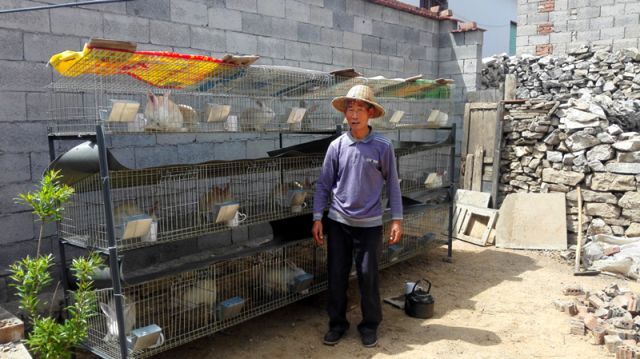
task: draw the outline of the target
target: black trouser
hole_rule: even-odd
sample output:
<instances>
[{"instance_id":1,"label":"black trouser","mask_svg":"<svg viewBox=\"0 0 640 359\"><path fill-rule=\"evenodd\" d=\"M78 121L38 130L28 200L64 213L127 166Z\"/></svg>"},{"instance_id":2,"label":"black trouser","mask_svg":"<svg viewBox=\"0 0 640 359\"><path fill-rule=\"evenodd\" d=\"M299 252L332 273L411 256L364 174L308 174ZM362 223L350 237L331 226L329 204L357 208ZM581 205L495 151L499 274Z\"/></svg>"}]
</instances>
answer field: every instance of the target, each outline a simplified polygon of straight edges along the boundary
<instances>
[{"instance_id":1,"label":"black trouser","mask_svg":"<svg viewBox=\"0 0 640 359\"><path fill-rule=\"evenodd\" d=\"M331 330L344 331L348 329L349 323L346 318L348 280L354 257L361 299L362 322L357 326L360 333L376 332L378 326L382 319L382 313L379 290L379 284L378 265L381 251L382 237L382 226L363 228L365 227L353 227L329 219L327 235L328 249L328 312L330 320L329 326Z\"/></svg>"}]
</instances>

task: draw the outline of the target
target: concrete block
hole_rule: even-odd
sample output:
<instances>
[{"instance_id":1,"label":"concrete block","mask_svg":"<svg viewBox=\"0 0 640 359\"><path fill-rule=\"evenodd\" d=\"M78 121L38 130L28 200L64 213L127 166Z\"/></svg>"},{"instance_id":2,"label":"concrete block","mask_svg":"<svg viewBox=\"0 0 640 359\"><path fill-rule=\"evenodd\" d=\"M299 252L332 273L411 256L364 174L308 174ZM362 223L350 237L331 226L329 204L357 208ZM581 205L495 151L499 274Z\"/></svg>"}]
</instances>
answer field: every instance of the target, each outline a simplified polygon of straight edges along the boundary
<instances>
[{"instance_id":1,"label":"concrete block","mask_svg":"<svg viewBox=\"0 0 640 359\"><path fill-rule=\"evenodd\" d=\"M75 8L59 8L50 10L51 24L51 32L55 34L63 34L87 37L104 37L102 16L101 12Z\"/></svg>"},{"instance_id":2,"label":"concrete block","mask_svg":"<svg viewBox=\"0 0 640 359\"><path fill-rule=\"evenodd\" d=\"M464 65L464 61L462 60L456 60L452 61L444 61L440 63L439 62L439 67L438 72L441 74L461 74L463 71Z\"/></svg>"},{"instance_id":3,"label":"concrete block","mask_svg":"<svg viewBox=\"0 0 640 359\"><path fill-rule=\"evenodd\" d=\"M278 39L271 37L257 37L257 53L261 56L266 56L274 58L284 58L285 54L285 40Z\"/></svg>"},{"instance_id":4,"label":"concrete block","mask_svg":"<svg viewBox=\"0 0 640 359\"><path fill-rule=\"evenodd\" d=\"M584 7L581 7L577 9L578 14L578 18L583 19L589 19L596 18L600 16L600 6L588 6Z\"/></svg>"},{"instance_id":5,"label":"concrete block","mask_svg":"<svg viewBox=\"0 0 640 359\"><path fill-rule=\"evenodd\" d=\"M608 16L610 17L605 17L593 18L589 20L591 29L595 30L604 28L613 27L614 25L614 17L612 16Z\"/></svg>"},{"instance_id":6,"label":"concrete block","mask_svg":"<svg viewBox=\"0 0 640 359\"><path fill-rule=\"evenodd\" d=\"M311 58L312 53L311 53L309 44L299 42L287 41L285 45L285 58L293 60L307 60Z\"/></svg>"},{"instance_id":7,"label":"concrete block","mask_svg":"<svg viewBox=\"0 0 640 359\"><path fill-rule=\"evenodd\" d=\"M380 52L380 38L374 36L364 35L362 37L362 46L363 50L373 54L379 54Z\"/></svg>"},{"instance_id":8,"label":"concrete block","mask_svg":"<svg viewBox=\"0 0 640 359\"><path fill-rule=\"evenodd\" d=\"M638 25L640 22L640 14L634 13L630 13L632 14L628 14L615 16L614 26L616 27L620 27L634 25Z\"/></svg>"},{"instance_id":9,"label":"concrete block","mask_svg":"<svg viewBox=\"0 0 640 359\"><path fill-rule=\"evenodd\" d=\"M348 15L343 12L333 12L333 27L338 30L356 32L363 33L355 29L356 24L356 20L354 16ZM363 23L358 24L361 26L366 25Z\"/></svg>"},{"instance_id":10,"label":"concrete block","mask_svg":"<svg viewBox=\"0 0 640 359\"><path fill-rule=\"evenodd\" d=\"M404 63L405 74L416 74L421 73L420 70L420 65L421 61L420 60L416 60L409 58L405 58Z\"/></svg>"},{"instance_id":11,"label":"concrete block","mask_svg":"<svg viewBox=\"0 0 640 359\"><path fill-rule=\"evenodd\" d=\"M319 26L328 27L334 27L333 18L334 20L333 14L334 15L332 10L324 8L313 6L309 6L309 15L308 22Z\"/></svg>"},{"instance_id":12,"label":"concrete block","mask_svg":"<svg viewBox=\"0 0 640 359\"><path fill-rule=\"evenodd\" d=\"M343 40L342 31L331 29L325 28L321 28L321 39L320 43L326 45L334 47L343 47Z\"/></svg>"},{"instance_id":13,"label":"concrete block","mask_svg":"<svg viewBox=\"0 0 640 359\"><path fill-rule=\"evenodd\" d=\"M356 69L361 68L371 68L372 66L372 54L367 52L357 51L353 51L353 65Z\"/></svg>"},{"instance_id":14,"label":"concrete block","mask_svg":"<svg viewBox=\"0 0 640 359\"><path fill-rule=\"evenodd\" d=\"M482 45L483 43L483 34L485 34L481 31L469 31L464 33L464 41L465 45Z\"/></svg>"},{"instance_id":15,"label":"concrete block","mask_svg":"<svg viewBox=\"0 0 640 359\"><path fill-rule=\"evenodd\" d=\"M285 5L285 14L286 18L297 21L304 22L310 22L310 5L294 0L286 0Z\"/></svg>"},{"instance_id":16,"label":"concrete block","mask_svg":"<svg viewBox=\"0 0 640 359\"><path fill-rule=\"evenodd\" d=\"M222 30L235 31L242 31L242 13L239 11L222 8L208 8L208 21L209 27Z\"/></svg>"},{"instance_id":17,"label":"concrete block","mask_svg":"<svg viewBox=\"0 0 640 359\"><path fill-rule=\"evenodd\" d=\"M438 63L434 61L420 61L419 73L421 73L426 76L432 77L436 77L438 74Z\"/></svg>"},{"instance_id":18,"label":"concrete block","mask_svg":"<svg viewBox=\"0 0 640 359\"><path fill-rule=\"evenodd\" d=\"M373 22L369 18L358 16L354 16L352 17L353 21L353 31L354 31L361 34L372 35L373 33Z\"/></svg>"},{"instance_id":19,"label":"concrete block","mask_svg":"<svg viewBox=\"0 0 640 359\"><path fill-rule=\"evenodd\" d=\"M427 58L427 54L426 47L422 46L411 45L410 47L410 51L409 58L413 60L426 60Z\"/></svg>"},{"instance_id":20,"label":"concrete block","mask_svg":"<svg viewBox=\"0 0 640 359\"><path fill-rule=\"evenodd\" d=\"M358 13L359 14L367 14L370 18L381 21L383 18L383 13L386 6L376 4L372 3L365 3L364 5L364 9L363 11Z\"/></svg>"},{"instance_id":21,"label":"concrete block","mask_svg":"<svg viewBox=\"0 0 640 359\"><path fill-rule=\"evenodd\" d=\"M226 32L227 36L227 51L232 53L245 54L257 54L257 40L255 36L247 34L236 32Z\"/></svg>"},{"instance_id":22,"label":"concrete block","mask_svg":"<svg viewBox=\"0 0 640 359\"><path fill-rule=\"evenodd\" d=\"M342 12L342 13L346 12L347 7L346 6L346 0L324 0L324 7L327 8L331 9L337 12Z\"/></svg>"},{"instance_id":23,"label":"concrete block","mask_svg":"<svg viewBox=\"0 0 640 359\"><path fill-rule=\"evenodd\" d=\"M164 134L160 133L156 135L157 145L171 145L184 144L195 143L196 139L195 133L168 133Z\"/></svg>"},{"instance_id":24,"label":"concrete block","mask_svg":"<svg viewBox=\"0 0 640 359\"><path fill-rule=\"evenodd\" d=\"M380 53L384 55L396 56L397 54L397 41L391 39L385 38L381 38L380 41Z\"/></svg>"},{"instance_id":25,"label":"concrete block","mask_svg":"<svg viewBox=\"0 0 640 359\"><path fill-rule=\"evenodd\" d=\"M281 18L285 17L285 0L261 0L257 2L257 12L262 15L277 17L281 17Z\"/></svg>"},{"instance_id":26,"label":"concrete block","mask_svg":"<svg viewBox=\"0 0 640 359\"><path fill-rule=\"evenodd\" d=\"M25 12L6 14L2 15L1 27L11 29L19 29L32 32L49 32L50 28L49 13L46 11L29 11ZM18 0L6 0L1 2L0 3L0 9L12 9L30 6L38 6L42 4L30 1Z\"/></svg>"},{"instance_id":27,"label":"concrete block","mask_svg":"<svg viewBox=\"0 0 640 359\"><path fill-rule=\"evenodd\" d=\"M6 123L0 122L0 133L3 133L0 137L0 153L26 153L34 151L48 151L48 145L46 140L46 123L26 123L22 122L16 123ZM34 141L34 138L44 140L38 140Z\"/></svg>"},{"instance_id":28,"label":"concrete block","mask_svg":"<svg viewBox=\"0 0 640 359\"><path fill-rule=\"evenodd\" d=\"M310 44L310 51L312 55L311 59L318 62L325 63L331 63L333 59L333 49L329 46Z\"/></svg>"},{"instance_id":29,"label":"concrete block","mask_svg":"<svg viewBox=\"0 0 640 359\"><path fill-rule=\"evenodd\" d=\"M0 182L3 186L12 183L18 183L32 180L31 179L30 160L28 153L7 153L7 151L0 151L0 168L5 169L11 169L11 171L4 170L0 172ZM5 135L1 137L8 136Z\"/></svg>"},{"instance_id":30,"label":"concrete block","mask_svg":"<svg viewBox=\"0 0 640 359\"><path fill-rule=\"evenodd\" d=\"M321 40L321 27L317 25L310 24L304 23L297 23L297 37L298 41L313 43L319 43Z\"/></svg>"},{"instance_id":31,"label":"concrete block","mask_svg":"<svg viewBox=\"0 0 640 359\"><path fill-rule=\"evenodd\" d=\"M421 45L429 47L437 47L437 36L434 36L434 34L429 32L421 31L419 37L419 42L418 40L419 45Z\"/></svg>"},{"instance_id":32,"label":"concrete block","mask_svg":"<svg viewBox=\"0 0 640 359\"><path fill-rule=\"evenodd\" d=\"M170 11L171 21L175 22L201 26L207 25L208 21L207 8L206 4L197 2L195 1L183 0L181 1L172 1L170 4Z\"/></svg>"},{"instance_id":33,"label":"concrete block","mask_svg":"<svg viewBox=\"0 0 640 359\"><path fill-rule=\"evenodd\" d=\"M34 229L34 218L30 212L23 212L19 213L0 216L0 228L2 228L2 234L0 234L0 245L4 245L26 240L32 240L35 234Z\"/></svg>"},{"instance_id":34,"label":"concrete block","mask_svg":"<svg viewBox=\"0 0 640 359\"><path fill-rule=\"evenodd\" d=\"M218 51L223 52L226 48L226 41L225 32L222 30L214 29L203 27L192 26L190 29L191 31L190 38L191 36L191 47L198 49L206 50L211 51Z\"/></svg>"},{"instance_id":35,"label":"concrete block","mask_svg":"<svg viewBox=\"0 0 640 359\"><path fill-rule=\"evenodd\" d=\"M273 150L277 148L277 142L273 139L256 139L254 140L248 140L246 147L247 158L259 158L268 157L267 152Z\"/></svg>"},{"instance_id":36,"label":"concrete block","mask_svg":"<svg viewBox=\"0 0 640 359\"><path fill-rule=\"evenodd\" d=\"M537 35L533 36L529 36L528 39L528 45L539 45L548 44L550 39L549 35Z\"/></svg>"},{"instance_id":37,"label":"concrete block","mask_svg":"<svg viewBox=\"0 0 640 359\"><path fill-rule=\"evenodd\" d=\"M132 16L104 13L104 35L106 38L127 41L146 43L150 41L150 25L148 19Z\"/></svg>"},{"instance_id":38,"label":"concrete block","mask_svg":"<svg viewBox=\"0 0 640 359\"><path fill-rule=\"evenodd\" d=\"M246 158L247 141L235 141L231 142L217 143L215 145L215 152L214 152L216 160L235 160L242 159Z\"/></svg>"},{"instance_id":39,"label":"concrete block","mask_svg":"<svg viewBox=\"0 0 640 359\"><path fill-rule=\"evenodd\" d=\"M636 37L626 38L625 39L613 40L613 45L612 49L614 52L620 50L628 48L637 48L638 46L638 42L637 35ZM627 36L625 33L625 37ZM628 27L627 30L625 31L628 31Z\"/></svg>"},{"instance_id":40,"label":"concrete block","mask_svg":"<svg viewBox=\"0 0 640 359\"><path fill-rule=\"evenodd\" d=\"M29 181L25 182L4 184L0 187L0 213L7 214L22 212L30 210L30 206L20 203L16 203L16 199L20 193L26 193L35 189L35 185Z\"/></svg>"},{"instance_id":41,"label":"concrete block","mask_svg":"<svg viewBox=\"0 0 640 359\"><path fill-rule=\"evenodd\" d=\"M333 58L332 63L335 65L345 66L349 67L353 66L353 51L348 49L333 49Z\"/></svg>"},{"instance_id":42,"label":"concrete block","mask_svg":"<svg viewBox=\"0 0 640 359\"><path fill-rule=\"evenodd\" d=\"M134 151L130 148L113 148L109 150L113 156L117 159L119 163L129 168L134 168L136 167ZM36 173L33 170L32 173ZM33 164L32 166L33 169ZM32 162L33 163L33 159Z\"/></svg>"},{"instance_id":43,"label":"concrete block","mask_svg":"<svg viewBox=\"0 0 640 359\"><path fill-rule=\"evenodd\" d=\"M215 150L216 146L215 143L192 143L194 144L189 144L178 146L177 151L177 158L179 163L199 163L216 159L216 155Z\"/></svg>"},{"instance_id":44,"label":"concrete block","mask_svg":"<svg viewBox=\"0 0 640 359\"><path fill-rule=\"evenodd\" d=\"M618 1L618 3L613 5L607 5L601 6L600 11L600 16L614 16L616 17L620 15L625 14L625 4Z\"/></svg>"},{"instance_id":45,"label":"concrete block","mask_svg":"<svg viewBox=\"0 0 640 359\"><path fill-rule=\"evenodd\" d=\"M13 60L22 60L24 56L23 50L24 46L23 41L23 35L22 31L16 30L10 30L0 29L0 59Z\"/></svg>"},{"instance_id":46,"label":"concrete block","mask_svg":"<svg viewBox=\"0 0 640 359\"><path fill-rule=\"evenodd\" d=\"M235 0L231 1L227 1L225 6L229 9L237 10L245 12L251 12L256 13L258 10L257 4L258 0Z\"/></svg>"},{"instance_id":47,"label":"concrete block","mask_svg":"<svg viewBox=\"0 0 640 359\"><path fill-rule=\"evenodd\" d=\"M536 194L532 193L517 193L507 195L501 206L496 229L496 247L509 248L536 249L567 249L567 235L565 197L563 193Z\"/></svg>"},{"instance_id":48,"label":"concrete block","mask_svg":"<svg viewBox=\"0 0 640 359\"><path fill-rule=\"evenodd\" d=\"M482 45L465 45L463 46L458 46L452 48L454 58L459 60L464 59L480 59L481 57Z\"/></svg>"},{"instance_id":49,"label":"concrete block","mask_svg":"<svg viewBox=\"0 0 640 359\"><path fill-rule=\"evenodd\" d=\"M404 58L402 57L393 56L389 56L389 69L393 71L395 71L399 74L401 74L405 72L404 65Z\"/></svg>"},{"instance_id":50,"label":"concrete block","mask_svg":"<svg viewBox=\"0 0 640 359\"><path fill-rule=\"evenodd\" d=\"M625 28L623 27L615 27L611 28L602 28L600 31L600 39L604 40L613 39L611 40L619 39L623 38L625 33Z\"/></svg>"},{"instance_id":51,"label":"concrete block","mask_svg":"<svg viewBox=\"0 0 640 359\"><path fill-rule=\"evenodd\" d=\"M479 73L479 72L481 68L481 62L476 59L465 59L464 61L463 73L475 74Z\"/></svg>"},{"instance_id":52,"label":"concrete block","mask_svg":"<svg viewBox=\"0 0 640 359\"><path fill-rule=\"evenodd\" d=\"M577 33L577 40L580 41L588 41L601 38L600 37L600 30L588 30L584 31L581 31Z\"/></svg>"},{"instance_id":53,"label":"concrete block","mask_svg":"<svg viewBox=\"0 0 640 359\"><path fill-rule=\"evenodd\" d=\"M312 70L323 71L323 64L319 62L311 62L299 61L299 67Z\"/></svg>"},{"instance_id":54,"label":"concrete block","mask_svg":"<svg viewBox=\"0 0 640 359\"><path fill-rule=\"evenodd\" d=\"M40 181L40 180L49 166L49 155L48 151L46 152L31 152L29 155L30 159L31 177L31 182L35 183ZM58 152L59 154L63 152Z\"/></svg>"},{"instance_id":55,"label":"concrete block","mask_svg":"<svg viewBox=\"0 0 640 359\"><path fill-rule=\"evenodd\" d=\"M271 34L271 17L261 15L252 13L242 13L242 24L243 32L262 35L266 35Z\"/></svg>"},{"instance_id":56,"label":"concrete block","mask_svg":"<svg viewBox=\"0 0 640 359\"><path fill-rule=\"evenodd\" d=\"M365 2L364 2L360 0L347 0L345 1L346 5L346 12L349 14L355 15L362 14L365 12Z\"/></svg>"},{"instance_id":57,"label":"concrete block","mask_svg":"<svg viewBox=\"0 0 640 359\"><path fill-rule=\"evenodd\" d=\"M565 33L552 33L549 35L549 39L550 43L554 44L561 43L569 43L571 40L571 34L567 32L563 32Z\"/></svg>"},{"instance_id":58,"label":"concrete block","mask_svg":"<svg viewBox=\"0 0 640 359\"><path fill-rule=\"evenodd\" d=\"M189 47L190 43L190 27L187 25L178 24L169 22L154 20L150 20L150 42L155 44L184 47Z\"/></svg>"},{"instance_id":59,"label":"concrete block","mask_svg":"<svg viewBox=\"0 0 640 359\"><path fill-rule=\"evenodd\" d=\"M400 12L394 8L386 7L382 9L382 19L384 22L396 24L401 24L400 19Z\"/></svg>"},{"instance_id":60,"label":"concrete block","mask_svg":"<svg viewBox=\"0 0 640 359\"><path fill-rule=\"evenodd\" d=\"M284 19L278 18L272 18L272 36L278 38L292 40L297 40L297 21L285 18Z\"/></svg>"},{"instance_id":61,"label":"concrete block","mask_svg":"<svg viewBox=\"0 0 640 359\"><path fill-rule=\"evenodd\" d=\"M389 56L385 55L372 54L372 67L373 69L382 70L388 70L389 68Z\"/></svg>"},{"instance_id":62,"label":"concrete block","mask_svg":"<svg viewBox=\"0 0 640 359\"><path fill-rule=\"evenodd\" d=\"M344 32L343 35L343 47L347 49L358 50L362 50L362 43L363 43L361 34L359 34L351 32Z\"/></svg>"},{"instance_id":63,"label":"concrete block","mask_svg":"<svg viewBox=\"0 0 640 359\"><path fill-rule=\"evenodd\" d=\"M0 344L10 343L17 342L24 339L24 323L19 319L15 316L1 307L0 308ZM5 354L12 356L12 354L5 352Z\"/></svg>"},{"instance_id":64,"label":"concrete block","mask_svg":"<svg viewBox=\"0 0 640 359\"><path fill-rule=\"evenodd\" d=\"M171 21L171 0L141 0L139 1L126 2L126 8L127 14L140 17L158 20Z\"/></svg>"},{"instance_id":65,"label":"concrete block","mask_svg":"<svg viewBox=\"0 0 640 359\"><path fill-rule=\"evenodd\" d=\"M405 27L404 30L404 41L412 43L418 43L420 38L420 31L409 27Z\"/></svg>"},{"instance_id":66,"label":"concrete block","mask_svg":"<svg viewBox=\"0 0 640 359\"><path fill-rule=\"evenodd\" d=\"M26 113L27 109L26 104L26 94L23 92L0 92L0 122L14 122L23 121L26 117Z\"/></svg>"}]
</instances>

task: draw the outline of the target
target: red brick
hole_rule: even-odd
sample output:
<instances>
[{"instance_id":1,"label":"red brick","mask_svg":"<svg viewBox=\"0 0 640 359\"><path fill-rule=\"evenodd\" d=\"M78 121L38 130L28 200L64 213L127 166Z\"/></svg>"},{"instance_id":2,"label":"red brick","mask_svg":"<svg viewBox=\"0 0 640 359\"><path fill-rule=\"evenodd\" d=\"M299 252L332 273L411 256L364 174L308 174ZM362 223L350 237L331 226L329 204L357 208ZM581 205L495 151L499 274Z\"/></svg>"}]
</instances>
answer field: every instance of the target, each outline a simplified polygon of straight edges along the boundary
<instances>
[{"instance_id":1,"label":"red brick","mask_svg":"<svg viewBox=\"0 0 640 359\"><path fill-rule=\"evenodd\" d=\"M539 24L537 29L537 33L541 35L545 35L550 33L553 32L553 24L551 23L541 23L543 24Z\"/></svg>"},{"instance_id":2,"label":"red brick","mask_svg":"<svg viewBox=\"0 0 640 359\"><path fill-rule=\"evenodd\" d=\"M555 10L555 0L541 0L538 7L538 11L541 12L550 12L554 10Z\"/></svg>"},{"instance_id":3,"label":"red brick","mask_svg":"<svg viewBox=\"0 0 640 359\"><path fill-rule=\"evenodd\" d=\"M604 250L604 255L606 256L610 256L612 255L620 252L620 247L618 246L611 246L613 247L609 247Z\"/></svg>"},{"instance_id":4,"label":"red brick","mask_svg":"<svg viewBox=\"0 0 640 359\"><path fill-rule=\"evenodd\" d=\"M549 55L553 53L553 45L551 44L543 44L539 45L536 45L536 55L541 56Z\"/></svg>"},{"instance_id":5,"label":"red brick","mask_svg":"<svg viewBox=\"0 0 640 359\"><path fill-rule=\"evenodd\" d=\"M586 327L591 330L593 330L599 324L598 322L598 318L594 316L595 315L589 313L584 316L584 321L585 327Z\"/></svg>"},{"instance_id":6,"label":"red brick","mask_svg":"<svg viewBox=\"0 0 640 359\"><path fill-rule=\"evenodd\" d=\"M458 23L458 26L459 30L464 31L468 31L477 29L477 23L474 21L470 21L472 22L464 22Z\"/></svg>"},{"instance_id":7,"label":"red brick","mask_svg":"<svg viewBox=\"0 0 640 359\"><path fill-rule=\"evenodd\" d=\"M604 306L604 302L599 297L595 295L591 295L588 299L589 303L595 308L597 309Z\"/></svg>"},{"instance_id":8,"label":"red brick","mask_svg":"<svg viewBox=\"0 0 640 359\"><path fill-rule=\"evenodd\" d=\"M19 341L24 339L24 325L22 321L15 317L9 318L0 320L0 344Z\"/></svg>"},{"instance_id":9,"label":"red brick","mask_svg":"<svg viewBox=\"0 0 640 359\"><path fill-rule=\"evenodd\" d=\"M591 334L592 344L596 345L600 345L604 344L604 336L606 335L606 331L604 327L600 325L598 325L591 330Z\"/></svg>"},{"instance_id":10,"label":"red brick","mask_svg":"<svg viewBox=\"0 0 640 359\"><path fill-rule=\"evenodd\" d=\"M452 17L453 15L453 13L451 9L446 9L448 10L442 10L439 14L440 17Z\"/></svg>"}]
</instances>

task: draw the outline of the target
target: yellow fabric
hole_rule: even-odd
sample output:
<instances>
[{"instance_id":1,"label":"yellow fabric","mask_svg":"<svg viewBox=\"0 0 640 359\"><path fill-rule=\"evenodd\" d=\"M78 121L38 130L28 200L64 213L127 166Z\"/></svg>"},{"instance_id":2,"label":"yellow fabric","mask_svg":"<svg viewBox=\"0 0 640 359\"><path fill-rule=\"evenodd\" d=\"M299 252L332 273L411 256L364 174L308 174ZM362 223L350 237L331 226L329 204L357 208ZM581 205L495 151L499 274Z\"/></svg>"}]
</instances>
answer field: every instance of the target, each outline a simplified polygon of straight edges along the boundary
<instances>
[{"instance_id":1,"label":"yellow fabric","mask_svg":"<svg viewBox=\"0 0 640 359\"><path fill-rule=\"evenodd\" d=\"M85 46L81 52L74 51L68 50L54 55L50 58L49 63L54 69L63 75L67 73L69 69L90 52L90 50ZM70 76L76 76L80 74L78 73Z\"/></svg>"}]
</instances>

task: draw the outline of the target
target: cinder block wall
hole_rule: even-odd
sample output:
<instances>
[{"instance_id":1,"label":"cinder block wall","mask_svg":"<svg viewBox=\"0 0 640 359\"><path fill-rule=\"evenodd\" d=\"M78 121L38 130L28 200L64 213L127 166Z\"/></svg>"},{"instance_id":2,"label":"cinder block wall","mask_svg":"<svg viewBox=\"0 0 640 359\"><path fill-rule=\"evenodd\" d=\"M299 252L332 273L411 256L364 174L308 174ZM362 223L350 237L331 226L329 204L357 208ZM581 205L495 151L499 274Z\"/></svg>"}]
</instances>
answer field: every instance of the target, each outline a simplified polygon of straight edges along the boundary
<instances>
[{"instance_id":1,"label":"cinder block wall","mask_svg":"<svg viewBox=\"0 0 640 359\"><path fill-rule=\"evenodd\" d=\"M531 54L544 55L548 54L561 55L566 54L569 49L587 44L604 45L611 45L613 50L639 46L640 30L640 2L625 0L519 0L518 9L517 54Z\"/></svg>"},{"instance_id":2,"label":"cinder block wall","mask_svg":"<svg viewBox=\"0 0 640 359\"><path fill-rule=\"evenodd\" d=\"M287 65L322 70L353 67L368 76L380 75L395 77L423 74L426 78L449 77L457 81L455 122L461 123L462 105L466 92L475 90L475 75L479 70L481 33L451 34L455 21L433 19L362 0L137 0L128 2L7 14L0 15L0 229L0 277L5 274L7 265L22 256L34 253L39 224L25 207L16 205L13 200L17 194L32 189L49 162L46 136L48 100L45 87L57 76L45 65L51 55L64 50L79 50L90 37L99 37L135 41L141 50L162 50L217 56L227 53L260 54L259 64ZM277 134L238 134L230 143L228 134L190 134L170 135L154 135L113 137L109 142L117 158L125 164L136 168L169 163L197 162L213 159L231 159L262 156L279 145ZM60 1L5 0L0 2L1 9L36 6ZM284 145L305 141L299 137L286 137ZM0 302L6 300L6 292L0 279ZM50 236L56 231L51 225L45 233ZM53 242L49 240L44 249L51 250Z\"/></svg>"}]
</instances>

